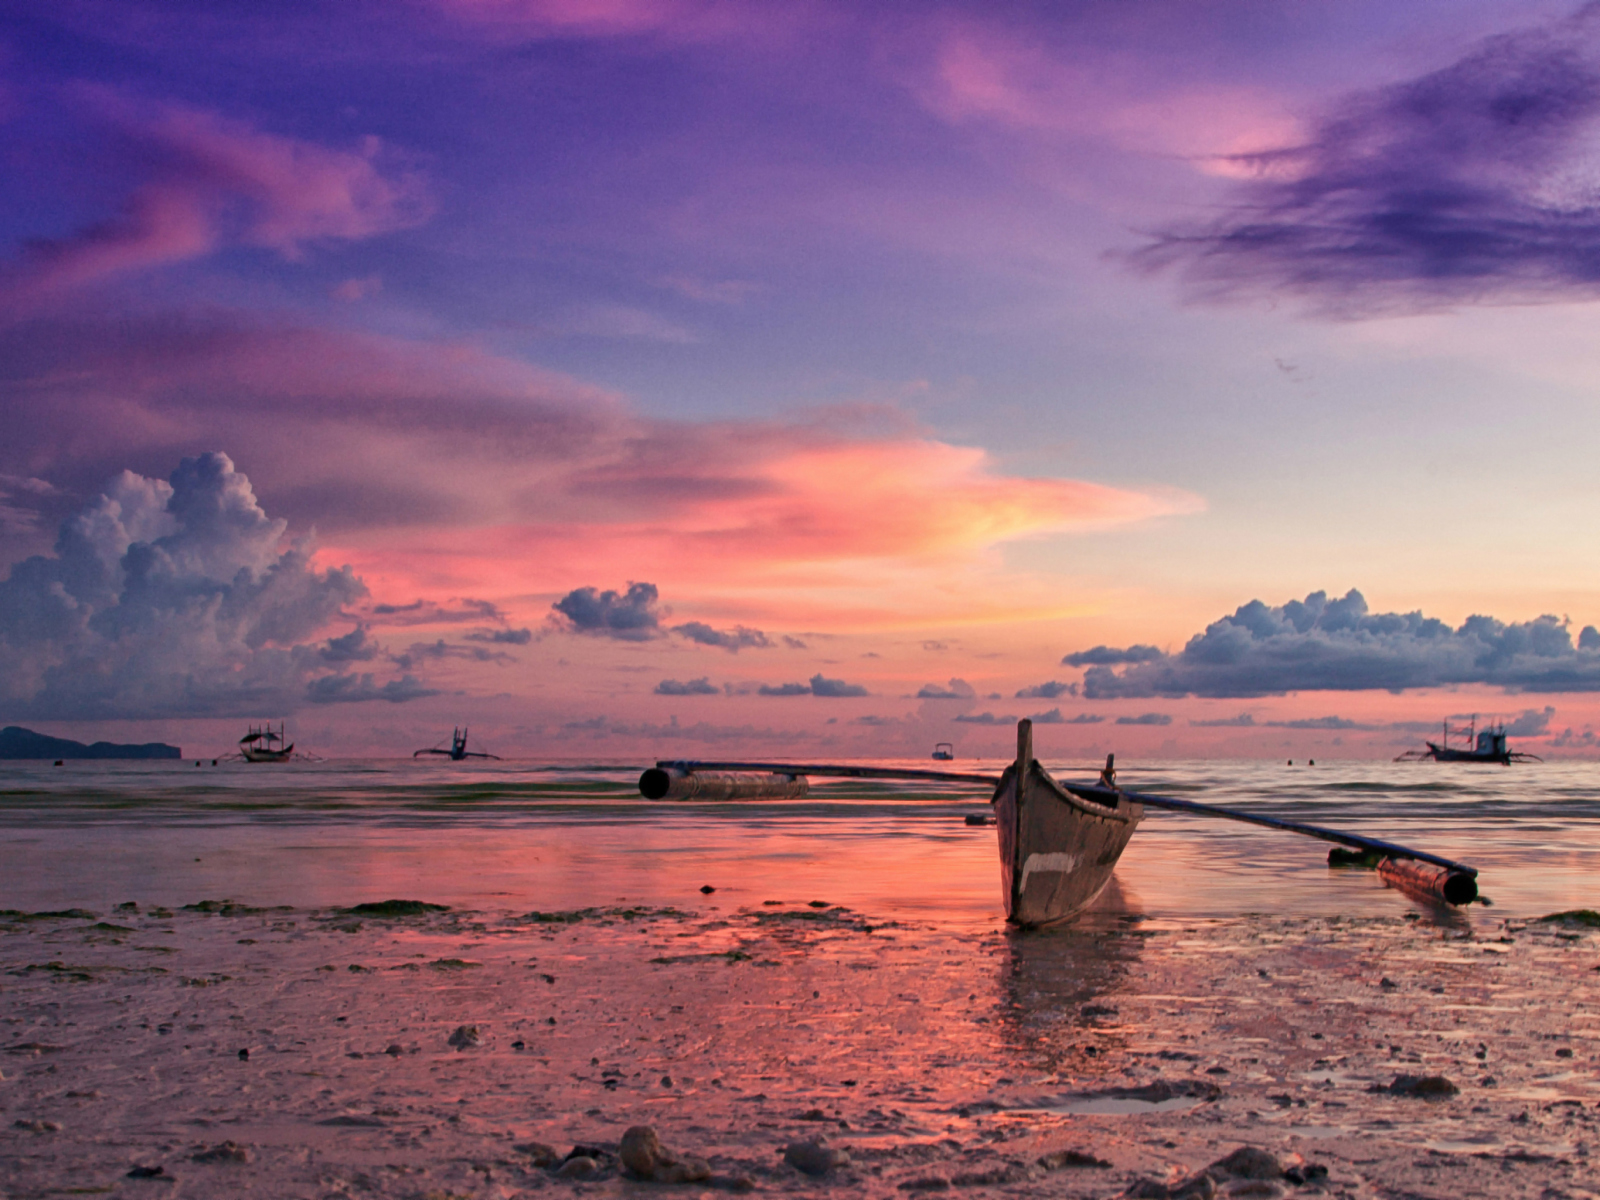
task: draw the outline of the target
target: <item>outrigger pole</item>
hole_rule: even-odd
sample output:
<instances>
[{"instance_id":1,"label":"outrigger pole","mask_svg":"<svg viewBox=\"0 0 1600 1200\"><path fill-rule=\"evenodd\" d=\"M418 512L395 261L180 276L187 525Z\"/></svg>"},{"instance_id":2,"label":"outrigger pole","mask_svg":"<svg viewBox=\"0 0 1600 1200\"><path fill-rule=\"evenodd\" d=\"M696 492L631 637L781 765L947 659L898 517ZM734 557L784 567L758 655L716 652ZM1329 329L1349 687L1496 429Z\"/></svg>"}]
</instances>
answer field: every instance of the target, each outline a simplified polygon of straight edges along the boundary
<instances>
[{"instance_id":1,"label":"outrigger pole","mask_svg":"<svg viewBox=\"0 0 1600 1200\"><path fill-rule=\"evenodd\" d=\"M1148 807L1228 819L1291 832L1358 849L1378 858L1378 874L1398 887L1458 906L1468 904L1477 898L1476 868L1394 843L1307 824L1202 803L1103 786L1059 784L1066 792L1103 802L1121 796ZM854 766L734 761L665 760L640 775L640 791L646 798L740 798L760 796L794 795L797 779L809 775L857 778L944 781L998 786L999 777L984 774ZM697 774L712 775L724 772L765 773L771 780L771 791L762 790L763 780L744 776L728 790L714 791L689 782ZM1425 871L1419 863L1432 864L1438 871Z\"/></svg>"}]
</instances>

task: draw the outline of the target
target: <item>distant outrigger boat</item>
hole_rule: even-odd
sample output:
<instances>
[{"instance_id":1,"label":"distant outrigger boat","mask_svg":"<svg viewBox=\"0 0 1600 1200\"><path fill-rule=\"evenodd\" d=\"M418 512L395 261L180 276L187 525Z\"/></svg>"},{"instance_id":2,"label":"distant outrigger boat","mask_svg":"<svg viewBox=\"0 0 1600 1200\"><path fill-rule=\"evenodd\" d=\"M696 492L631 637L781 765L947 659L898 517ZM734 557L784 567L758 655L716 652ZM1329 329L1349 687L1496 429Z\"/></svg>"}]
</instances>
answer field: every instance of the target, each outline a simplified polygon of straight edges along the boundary
<instances>
[{"instance_id":1,"label":"distant outrigger boat","mask_svg":"<svg viewBox=\"0 0 1600 1200\"><path fill-rule=\"evenodd\" d=\"M293 756L294 744L285 744L285 731L282 722L276 731L269 723L262 727L250 726L246 735L240 739L240 753L246 762L256 763L287 762Z\"/></svg>"},{"instance_id":2,"label":"distant outrigger boat","mask_svg":"<svg viewBox=\"0 0 1600 1200\"><path fill-rule=\"evenodd\" d=\"M482 752L467 752L468 731L465 727L453 728L451 747L448 751L439 747L418 750L414 752L414 758L426 755L438 755L447 757L453 761L461 761L467 758L482 758L500 761L500 756Z\"/></svg>"},{"instance_id":3,"label":"distant outrigger boat","mask_svg":"<svg viewBox=\"0 0 1600 1200\"><path fill-rule=\"evenodd\" d=\"M1482 731L1476 731L1476 715L1474 715L1468 730L1451 730L1447 719L1442 725L1441 743L1425 742L1426 749L1408 751L1396 757L1395 761L1420 761L1459 762L1508 765L1514 762L1543 762L1542 758L1531 753L1509 751L1507 743L1507 735L1503 723L1491 725ZM1451 748L1449 741L1452 732L1465 735L1468 749Z\"/></svg>"}]
</instances>

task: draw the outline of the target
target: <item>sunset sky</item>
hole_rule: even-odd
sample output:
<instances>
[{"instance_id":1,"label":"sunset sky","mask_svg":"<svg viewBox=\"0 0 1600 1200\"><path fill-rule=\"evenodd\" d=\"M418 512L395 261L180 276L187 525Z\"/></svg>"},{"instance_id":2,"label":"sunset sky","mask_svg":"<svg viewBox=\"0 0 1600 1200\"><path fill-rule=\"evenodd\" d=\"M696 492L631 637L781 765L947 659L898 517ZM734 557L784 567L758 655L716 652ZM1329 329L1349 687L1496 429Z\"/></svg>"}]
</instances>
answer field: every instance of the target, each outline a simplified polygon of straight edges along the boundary
<instances>
[{"instance_id":1,"label":"sunset sky","mask_svg":"<svg viewBox=\"0 0 1600 1200\"><path fill-rule=\"evenodd\" d=\"M0 1L0 721L72 737L179 741L190 754L225 751L250 720L285 720L300 745L326 755L408 753L466 722L483 749L517 757L925 754L942 739L964 756L1002 753L1025 715L1044 755L1392 757L1448 718L1505 718L1519 747L1550 756L1593 756L1600 709L1600 7L1508 0L870 4L693 0Z\"/></svg>"}]
</instances>

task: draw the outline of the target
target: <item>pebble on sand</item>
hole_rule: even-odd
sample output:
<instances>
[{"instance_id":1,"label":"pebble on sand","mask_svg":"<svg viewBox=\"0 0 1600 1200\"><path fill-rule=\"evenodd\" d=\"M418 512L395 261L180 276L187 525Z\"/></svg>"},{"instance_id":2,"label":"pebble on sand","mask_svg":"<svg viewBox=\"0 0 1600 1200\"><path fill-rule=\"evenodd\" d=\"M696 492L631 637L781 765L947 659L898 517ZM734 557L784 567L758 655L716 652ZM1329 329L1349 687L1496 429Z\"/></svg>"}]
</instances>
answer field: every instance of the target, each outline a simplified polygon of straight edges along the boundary
<instances>
[{"instance_id":1,"label":"pebble on sand","mask_svg":"<svg viewBox=\"0 0 1600 1200\"><path fill-rule=\"evenodd\" d=\"M199 1163L235 1163L248 1164L254 1157L247 1148L230 1141L225 1141L217 1145L192 1155L192 1161Z\"/></svg>"},{"instance_id":2,"label":"pebble on sand","mask_svg":"<svg viewBox=\"0 0 1600 1200\"><path fill-rule=\"evenodd\" d=\"M625 1170L635 1178L664 1183L681 1183L702 1181L711 1178L710 1165L700 1158L676 1155L663 1146L653 1126L631 1126L623 1135L618 1154Z\"/></svg>"},{"instance_id":3,"label":"pebble on sand","mask_svg":"<svg viewBox=\"0 0 1600 1200\"><path fill-rule=\"evenodd\" d=\"M1136 1180L1122 1195L1129 1200L1211 1200L1219 1195L1272 1197L1281 1195L1280 1181L1291 1178L1273 1153L1258 1148L1242 1146L1189 1178L1170 1184L1152 1179ZM1292 1182L1303 1182L1305 1177L1300 1176Z\"/></svg>"},{"instance_id":4,"label":"pebble on sand","mask_svg":"<svg viewBox=\"0 0 1600 1200\"><path fill-rule=\"evenodd\" d=\"M1373 1091L1386 1091L1392 1095L1418 1097L1429 1099L1443 1099L1458 1095L1459 1089L1452 1081L1442 1075L1422 1076L1404 1074L1396 1077L1386 1088L1381 1085L1374 1085Z\"/></svg>"},{"instance_id":5,"label":"pebble on sand","mask_svg":"<svg viewBox=\"0 0 1600 1200\"><path fill-rule=\"evenodd\" d=\"M538 1142L514 1144L513 1149L528 1156L534 1166L548 1167L553 1165L559 1161L561 1157L559 1151L549 1144Z\"/></svg>"},{"instance_id":6,"label":"pebble on sand","mask_svg":"<svg viewBox=\"0 0 1600 1200\"><path fill-rule=\"evenodd\" d=\"M475 1048L482 1044L482 1035L478 1026L474 1025L460 1025L449 1037L448 1044L459 1051Z\"/></svg>"},{"instance_id":7,"label":"pebble on sand","mask_svg":"<svg viewBox=\"0 0 1600 1200\"><path fill-rule=\"evenodd\" d=\"M845 1151L828 1145L825 1139L817 1138L804 1141L790 1143L783 1151L784 1161L804 1173L813 1176L823 1176L836 1167L849 1165L850 1159Z\"/></svg>"},{"instance_id":8,"label":"pebble on sand","mask_svg":"<svg viewBox=\"0 0 1600 1200\"><path fill-rule=\"evenodd\" d=\"M600 1165L595 1159L580 1155L565 1160L555 1172L557 1178L566 1179L588 1179L597 1175L600 1170Z\"/></svg>"}]
</instances>

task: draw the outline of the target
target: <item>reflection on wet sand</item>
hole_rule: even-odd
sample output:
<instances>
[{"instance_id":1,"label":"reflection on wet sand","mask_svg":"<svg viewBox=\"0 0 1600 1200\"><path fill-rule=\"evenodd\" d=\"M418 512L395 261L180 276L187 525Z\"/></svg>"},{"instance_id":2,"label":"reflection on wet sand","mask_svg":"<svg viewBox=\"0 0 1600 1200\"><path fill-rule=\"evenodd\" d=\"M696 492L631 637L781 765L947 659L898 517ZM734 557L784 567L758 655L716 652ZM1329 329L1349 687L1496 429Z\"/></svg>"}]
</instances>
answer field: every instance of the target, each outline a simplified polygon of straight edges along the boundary
<instances>
[{"instance_id":1,"label":"reflection on wet sand","mask_svg":"<svg viewBox=\"0 0 1600 1200\"><path fill-rule=\"evenodd\" d=\"M1095 903L1072 921L1033 930L1008 929L999 967L999 1022L1003 1040L1033 1071L1047 1073L1067 1072L1088 1076L1102 1074L1110 1048L1122 1045L1130 1034L1118 1020L1118 995L1143 946L1137 902L1114 876Z\"/></svg>"},{"instance_id":2,"label":"reflection on wet sand","mask_svg":"<svg viewBox=\"0 0 1600 1200\"><path fill-rule=\"evenodd\" d=\"M114 1189L134 1167L180 1182L185 1194L505 1197L558 1184L569 1147L585 1147L587 1179L617 1191L624 1131L649 1124L667 1146L708 1163L710 1188L810 1188L809 1163L827 1187L877 1199L961 1187L967 1195L1152 1196L1245 1145L1268 1152L1270 1196L1315 1177L1338 1195L1583 1196L1599 1129L1600 1007L1586 983L1600 953L1598 931L1581 923L1433 925L1426 920L1261 918L1183 924L1139 919L1126 893L1069 927L1022 934L891 921L825 902L488 913L389 904L360 912L197 903L187 908L0 914L0 960L6 1004L0 1190L17 1195Z\"/></svg>"}]
</instances>

